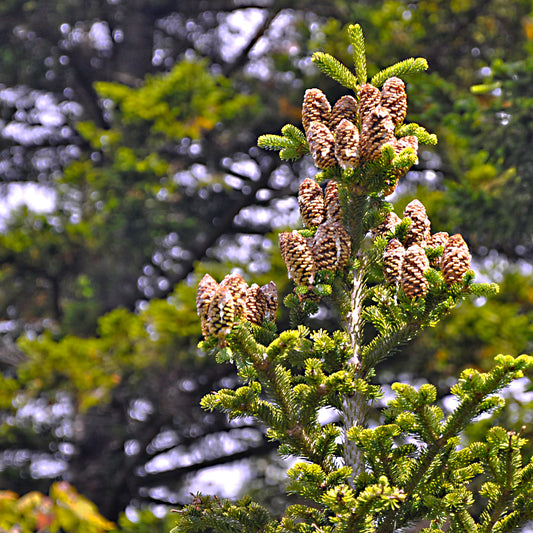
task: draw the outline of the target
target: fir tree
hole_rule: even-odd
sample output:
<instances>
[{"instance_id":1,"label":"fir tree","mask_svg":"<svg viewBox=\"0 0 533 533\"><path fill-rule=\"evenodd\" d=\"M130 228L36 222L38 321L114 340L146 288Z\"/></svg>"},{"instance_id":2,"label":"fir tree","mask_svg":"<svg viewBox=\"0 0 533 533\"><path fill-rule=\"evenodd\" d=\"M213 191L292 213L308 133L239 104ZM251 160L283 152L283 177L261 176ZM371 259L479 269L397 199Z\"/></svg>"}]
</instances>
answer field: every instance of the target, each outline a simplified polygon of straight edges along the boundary
<instances>
[{"instance_id":1,"label":"fir tree","mask_svg":"<svg viewBox=\"0 0 533 533\"><path fill-rule=\"evenodd\" d=\"M474 282L468 247L461 235L431 234L431 223L421 202L413 200L399 217L386 199L416 160L419 143L436 143L436 137L417 124L405 123L407 100L403 77L428 68L424 58L409 58L378 73L368 82L363 34L358 24L349 27L354 63L354 72L329 55L318 51L312 59L322 71L352 91L332 106L319 88L306 91L302 111L303 131L291 124L284 127L280 135L263 135L258 146L279 151L282 159L296 159L310 153L321 172L301 184L298 201L306 228L280 234L280 250L295 288L283 301L290 311L293 330L278 332L274 321L278 299L273 285L248 287L242 278L231 274L219 283L207 274L198 288L197 305L205 336L201 349L214 354L219 362L234 362L243 384L238 389L222 389L203 398L204 409L225 411L231 418L253 416L268 427L267 436L279 443L279 454L303 459L287 471L287 490L308 503L289 506L282 518L272 518L264 508L247 498L234 503L196 494L192 503L179 512L175 533L208 531L227 532L392 532L415 522L429 524L425 531L475 532L509 531L533 516L533 462L521 455L525 440L518 433L494 426L478 441L466 442L462 431L479 416L497 411L504 403L499 392L533 366L532 356L497 356L489 373L466 369L451 388L457 406L446 414L437 401L436 387L428 383L417 388L405 383L393 384L394 398L387 403L378 425L367 425L368 407L383 394L373 380L379 364L426 327L433 327L465 297L494 295L498 286ZM305 324L323 303L338 311L339 327L336 331L312 330ZM321 424L319 410L332 406L340 413L337 422Z\"/></svg>"}]
</instances>

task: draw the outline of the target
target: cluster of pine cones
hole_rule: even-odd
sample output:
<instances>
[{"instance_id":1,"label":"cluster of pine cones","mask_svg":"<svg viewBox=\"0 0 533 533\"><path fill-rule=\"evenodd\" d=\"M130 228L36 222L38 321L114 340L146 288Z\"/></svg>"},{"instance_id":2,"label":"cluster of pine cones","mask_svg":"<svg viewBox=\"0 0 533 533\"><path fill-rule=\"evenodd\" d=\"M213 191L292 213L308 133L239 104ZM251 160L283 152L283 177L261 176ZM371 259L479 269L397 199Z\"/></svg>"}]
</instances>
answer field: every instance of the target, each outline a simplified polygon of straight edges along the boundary
<instances>
[{"instance_id":1,"label":"cluster of pine cones","mask_svg":"<svg viewBox=\"0 0 533 533\"><path fill-rule=\"evenodd\" d=\"M289 276L297 286L312 286L314 282L316 273L321 270L335 271L343 269L349 261L351 250L351 243L350 238L341 221L341 209L339 201L337 184L333 181L328 182L323 193L321 186L315 180L308 178L300 184L298 199L301 217L306 227L311 229L316 227L316 232L313 237L305 237L298 231L280 233L279 240L281 254L288 270Z\"/></svg>"},{"instance_id":2,"label":"cluster of pine cones","mask_svg":"<svg viewBox=\"0 0 533 533\"><path fill-rule=\"evenodd\" d=\"M439 232L432 235L430 231L431 225L424 206L421 202L415 199L406 206L402 217L412 220L403 243L395 238L391 239L384 250L383 259L383 273L387 284L400 285L407 297L424 296L428 291L428 281L423 275L430 266L440 270L447 285L462 281L464 274L471 268L471 258L468 247L461 235L457 234L450 236L445 232ZM390 212L382 223L373 232L374 237L390 235L402 221L395 213ZM423 248L434 248L443 247L442 256L437 256L431 264Z\"/></svg>"},{"instance_id":3,"label":"cluster of pine cones","mask_svg":"<svg viewBox=\"0 0 533 533\"><path fill-rule=\"evenodd\" d=\"M338 164L345 169L355 167L361 163L378 159L381 155L381 149L384 144L390 144L397 155L406 147L412 147L416 154L418 150L418 139L414 136L408 136L397 139L395 135L395 128L405 120L407 109L407 100L404 81L397 77L391 77L385 82L381 91L376 87L368 83L361 86L358 95L359 103L354 97L347 95L339 99L332 107L322 91L315 88L306 91L302 108L302 121L312 156L317 167L324 169L332 167ZM397 179L407 172L408 167L397 170Z\"/></svg>"},{"instance_id":4,"label":"cluster of pine cones","mask_svg":"<svg viewBox=\"0 0 533 533\"><path fill-rule=\"evenodd\" d=\"M219 285L209 274L205 274L198 286L196 298L197 313L201 319L203 337L216 336L223 339L229 333L234 323L239 320L246 320L252 323L259 324L266 320L273 320L276 312L278 303L276 286L273 281L263 286L253 284L249 286L239 274L235 273L226 276Z\"/></svg>"}]
</instances>

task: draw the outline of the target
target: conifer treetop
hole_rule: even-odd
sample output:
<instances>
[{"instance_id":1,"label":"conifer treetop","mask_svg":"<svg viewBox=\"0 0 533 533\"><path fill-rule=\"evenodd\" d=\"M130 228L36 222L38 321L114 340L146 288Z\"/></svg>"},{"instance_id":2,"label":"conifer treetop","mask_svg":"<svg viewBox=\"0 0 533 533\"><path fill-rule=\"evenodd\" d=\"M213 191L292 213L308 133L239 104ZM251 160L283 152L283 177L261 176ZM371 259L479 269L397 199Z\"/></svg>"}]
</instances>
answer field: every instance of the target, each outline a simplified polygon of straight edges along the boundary
<instances>
[{"instance_id":1,"label":"conifer treetop","mask_svg":"<svg viewBox=\"0 0 533 533\"><path fill-rule=\"evenodd\" d=\"M510 531L533 516L533 462L523 454L525 439L518 433L494 426L475 441L468 441L463 430L482 415L489 416L505 405L500 391L533 367L532 356L497 356L490 372L466 369L449 391L456 399L456 407L446 410L438 399L436 387L429 383L416 388L406 382L392 385L394 396L369 425L369 407L382 397L378 365L428 327L439 327L440 320L465 298L495 294L499 288L493 284L475 283L468 246L461 234L431 233L431 221L422 203L414 199L400 216L386 199L416 161L419 143L436 143L436 137L417 124L406 124L407 99L402 76L428 68L424 59L408 59L381 71L368 83L362 29L357 25L348 26L354 61L354 73L330 55L318 52L312 58L321 70L354 92L332 106L319 88L306 91L302 107L303 131L291 124L284 127L280 135L262 135L257 144L267 149L279 150L282 160L311 156L319 170L315 177L303 177L298 196L303 227L279 234L280 251L294 288L284 299L292 329L278 331L276 323L277 293L272 284L251 286L234 275L219 282L208 276L199 284L197 306L205 336L199 347L222 363L233 362L242 381L238 388L217 390L202 399L204 409L224 411L231 418L252 416L266 426L266 438L277 442L279 454L303 459L288 470L287 493L299 496L299 504L289 506L282 517L272 518L264 508L247 497L236 502L200 495L179 512L174 533L208 531L284 533L388 533L425 519L431 526L420 531L479 532ZM310 329L308 318L325 305L340 317L337 330ZM324 424L319 416L322 408L332 408L339 414L335 420ZM484 500L481 514L473 504Z\"/></svg>"}]
</instances>

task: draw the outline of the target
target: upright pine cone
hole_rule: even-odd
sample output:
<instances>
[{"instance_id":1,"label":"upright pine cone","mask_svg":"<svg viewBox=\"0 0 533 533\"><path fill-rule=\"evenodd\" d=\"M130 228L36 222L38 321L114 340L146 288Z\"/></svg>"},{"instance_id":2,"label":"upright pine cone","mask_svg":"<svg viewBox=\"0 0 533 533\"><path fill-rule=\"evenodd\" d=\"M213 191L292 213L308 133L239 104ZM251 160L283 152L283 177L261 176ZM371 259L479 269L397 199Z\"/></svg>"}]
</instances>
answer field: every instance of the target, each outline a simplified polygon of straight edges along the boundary
<instances>
[{"instance_id":1,"label":"upright pine cone","mask_svg":"<svg viewBox=\"0 0 533 533\"><path fill-rule=\"evenodd\" d=\"M221 337L228 335L232 327L235 320L235 310L234 301L229 289L226 287L219 286L214 295L209 305L207 315L207 326L210 335Z\"/></svg>"},{"instance_id":2,"label":"upright pine cone","mask_svg":"<svg viewBox=\"0 0 533 533\"><path fill-rule=\"evenodd\" d=\"M408 147L412 147L416 155L418 152L418 138L415 136L406 136L398 139L394 146L395 153L398 155L401 151Z\"/></svg>"},{"instance_id":3,"label":"upright pine cone","mask_svg":"<svg viewBox=\"0 0 533 533\"><path fill-rule=\"evenodd\" d=\"M336 165L337 163L335 156L335 140L333 135L329 129L322 123L314 120L309 126L307 132L307 138L309 145L310 152L314 160L316 166L321 169L329 168Z\"/></svg>"},{"instance_id":4,"label":"upright pine cone","mask_svg":"<svg viewBox=\"0 0 533 533\"><path fill-rule=\"evenodd\" d=\"M417 296L424 296L428 288L428 282L423 273L429 268L429 261L422 247L416 244L414 244L406 249L401 270L401 285L406 295L410 298Z\"/></svg>"},{"instance_id":5,"label":"upright pine cone","mask_svg":"<svg viewBox=\"0 0 533 533\"><path fill-rule=\"evenodd\" d=\"M388 109L390 112L392 120L395 126L403 123L406 116L407 108L407 99L404 82L399 77L392 77L386 80L382 88L380 104Z\"/></svg>"},{"instance_id":6,"label":"upright pine cone","mask_svg":"<svg viewBox=\"0 0 533 533\"><path fill-rule=\"evenodd\" d=\"M319 226L313 240L312 249L316 270L328 270L332 271L336 269L337 257L337 248L336 243L335 230L330 223L324 223Z\"/></svg>"},{"instance_id":7,"label":"upright pine cone","mask_svg":"<svg viewBox=\"0 0 533 533\"><path fill-rule=\"evenodd\" d=\"M431 224L424 206L419 200L415 199L406 206L403 214L404 218L410 218L412 222L408 230L406 241L406 246L409 246L413 244L418 244L421 246L425 246L430 234L430 230Z\"/></svg>"},{"instance_id":8,"label":"upright pine cone","mask_svg":"<svg viewBox=\"0 0 533 533\"><path fill-rule=\"evenodd\" d=\"M280 248L282 257L287 267L289 276L293 280L296 285L312 285L314 280L315 268L312 252L308 245L306 238L296 231L281 233L279 237Z\"/></svg>"},{"instance_id":9,"label":"upright pine cone","mask_svg":"<svg viewBox=\"0 0 533 533\"><path fill-rule=\"evenodd\" d=\"M312 247L316 269L319 270L339 270L344 268L349 261L351 250L351 243L350 238L343 225L339 222L328 220L317 228Z\"/></svg>"},{"instance_id":10,"label":"upright pine cone","mask_svg":"<svg viewBox=\"0 0 533 533\"><path fill-rule=\"evenodd\" d=\"M366 116L362 124L360 139L360 158L365 161L378 159L381 155L381 147L385 144L394 144L396 140L394 136L394 126L388 109L380 105L378 105Z\"/></svg>"},{"instance_id":11,"label":"upright pine cone","mask_svg":"<svg viewBox=\"0 0 533 533\"><path fill-rule=\"evenodd\" d=\"M471 256L468 247L461 234L455 234L450 236L444 248L441 260L441 271L447 284L450 285L461 281L464 275L471 267Z\"/></svg>"},{"instance_id":12,"label":"upright pine cone","mask_svg":"<svg viewBox=\"0 0 533 533\"><path fill-rule=\"evenodd\" d=\"M202 332L206 338L209 334L209 331L207 317L209 305L215 293L219 286L217 282L209 274L205 274L199 284L197 290L196 299L197 315L201 318Z\"/></svg>"},{"instance_id":13,"label":"upright pine cone","mask_svg":"<svg viewBox=\"0 0 533 533\"><path fill-rule=\"evenodd\" d=\"M246 294L248 286L245 280L237 273L226 275L220 284L220 286L228 289L234 301L234 307L235 319L244 316Z\"/></svg>"},{"instance_id":14,"label":"upright pine cone","mask_svg":"<svg viewBox=\"0 0 533 533\"><path fill-rule=\"evenodd\" d=\"M398 239L393 238L389 242L384 250L383 259L383 272L385 280L388 284L398 284L401 279L402 266L405 254L405 249Z\"/></svg>"},{"instance_id":15,"label":"upright pine cone","mask_svg":"<svg viewBox=\"0 0 533 533\"><path fill-rule=\"evenodd\" d=\"M357 127L350 121L346 119L342 119L336 128L335 133L335 155L340 166L344 169L356 167L359 161L359 133Z\"/></svg>"},{"instance_id":16,"label":"upright pine cone","mask_svg":"<svg viewBox=\"0 0 533 533\"><path fill-rule=\"evenodd\" d=\"M418 141L417 137L413 136L406 136L399 139L395 142L393 144L394 151L396 156L400 154L404 149L409 147L413 148L416 156L418 153ZM392 173L395 179L398 180L404 176L409 170L410 166L404 166L406 167L397 168L392 171ZM393 190L384 194L386 195L391 194Z\"/></svg>"},{"instance_id":17,"label":"upright pine cone","mask_svg":"<svg viewBox=\"0 0 533 533\"><path fill-rule=\"evenodd\" d=\"M198 285L196 297L196 302L197 312L198 316L202 317L206 316L208 307L211 300L218 287L218 283L209 274L205 274Z\"/></svg>"},{"instance_id":18,"label":"upright pine cone","mask_svg":"<svg viewBox=\"0 0 533 533\"><path fill-rule=\"evenodd\" d=\"M440 246L444 247L449 239L449 234L446 232L437 232L429 237L426 244L427 248L435 248ZM431 261L432 266L439 267L441 263L441 257L437 257Z\"/></svg>"},{"instance_id":19,"label":"upright pine cone","mask_svg":"<svg viewBox=\"0 0 533 533\"><path fill-rule=\"evenodd\" d=\"M248 321L255 324L261 324L263 321L267 312L268 306L267 298L258 284L253 284L248 289L246 293L246 306L244 318Z\"/></svg>"},{"instance_id":20,"label":"upright pine cone","mask_svg":"<svg viewBox=\"0 0 533 533\"><path fill-rule=\"evenodd\" d=\"M324 198L322 190L319 184L314 179L306 178L301 184L299 188L298 201L301 217L306 227L308 228L317 226L322 223L325 217L325 213Z\"/></svg>"},{"instance_id":21,"label":"upright pine cone","mask_svg":"<svg viewBox=\"0 0 533 533\"><path fill-rule=\"evenodd\" d=\"M278 305L278 296L277 289L275 283L272 281L267 284L261 286L261 291L265 297L267 303L267 307L265 313L264 319L269 321L274 320Z\"/></svg>"},{"instance_id":22,"label":"upright pine cone","mask_svg":"<svg viewBox=\"0 0 533 533\"><path fill-rule=\"evenodd\" d=\"M341 207L338 194L338 186L336 182L332 180L329 180L325 188L324 195L324 201L326 213L326 219L338 222L342 222L342 216Z\"/></svg>"},{"instance_id":23,"label":"upright pine cone","mask_svg":"<svg viewBox=\"0 0 533 533\"><path fill-rule=\"evenodd\" d=\"M384 221L371 231L371 235L374 239L378 237L386 237L389 232L394 232L397 226L401 223L401 219L393 212L388 212L385 217Z\"/></svg>"},{"instance_id":24,"label":"upright pine cone","mask_svg":"<svg viewBox=\"0 0 533 533\"><path fill-rule=\"evenodd\" d=\"M361 125L366 117L380 104L381 94L378 88L370 84L364 84L360 86L359 95L359 107L358 112Z\"/></svg>"},{"instance_id":25,"label":"upright pine cone","mask_svg":"<svg viewBox=\"0 0 533 533\"><path fill-rule=\"evenodd\" d=\"M345 95L338 100L333 107L328 124L327 124L330 131L335 131L342 119L346 119L353 123L357 123L358 113L358 105L356 99L349 95Z\"/></svg>"},{"instance_id":26,"label":"upright pine cone","mask_svg":"<svg viewBox=\"0 0 533 533\"><path fill-rule=\"evenodd\" d=\"M317 121L326 125L329 123L331 111L331 106L324 93L320 89L312 88L305 91L302 109L302 123L305 131L307 132L312 122Z\"/></svg>"}]
</instances>

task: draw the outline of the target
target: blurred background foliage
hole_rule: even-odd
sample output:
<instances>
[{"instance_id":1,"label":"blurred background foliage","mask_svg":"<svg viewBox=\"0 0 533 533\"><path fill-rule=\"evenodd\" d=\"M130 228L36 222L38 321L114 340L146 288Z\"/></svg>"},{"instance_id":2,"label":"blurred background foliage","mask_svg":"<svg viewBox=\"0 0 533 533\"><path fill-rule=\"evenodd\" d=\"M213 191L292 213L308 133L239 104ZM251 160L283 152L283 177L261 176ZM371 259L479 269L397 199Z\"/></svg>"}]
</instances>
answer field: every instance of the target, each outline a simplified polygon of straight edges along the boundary
<instances>
[{"instance_id":1,"label":"blurred background foliage","mask_svg":"<svg viewBox=\"0 0 533 533\"><path fill-rule=\"evenodd\" d=\"M290 165L254 147L258 135L279 131L286 122L298 125L304 89L319 86L333 103L344 91L316 71L309 58L318 48L351 63L343 27L359 22L366 38L370 74L406 57L427 57L429 73L408 77L409 119L438 134L439 145L422 149L419 161L391 197L398 215L415 195L425 204L436 231L461 232L471 247L478 277L501 283L501 292L489 301L473 300L396 356L377 378L385 386L398 379L437 383L445 403L449 378L468 365L487 369L496 353L531 353L533 338L533 213L531 209L533 185L533 4L531 0L393 1L204 1L44 1L8 0L0 4L0 169L3 215L0 220L0 476L1 529L67 531L166 531L172 520L168 510L190 500L196 490L222 492L230 479L233 493L255 491L274 511L285 504L281 492L283 465L253 420L232 421L198 409L200 397L214 389L235 385L233 368L216 365L196 349L201 327L195 313L195 284L206 271L219 280L235 268L251 283L276 282L282 298L289 288L277 247L277 233L299 223L295 196L300 181L316 172L308 158ZM530 436L531 395L518 390L504 413L506 424ZM60 509L76 514L77 505L88 511L76 526L68 525ZM315 320L322 326L334 319L325 306ZM280 309L278 327L287 326L287 315Z\"/></svg>"}]
</instances>

